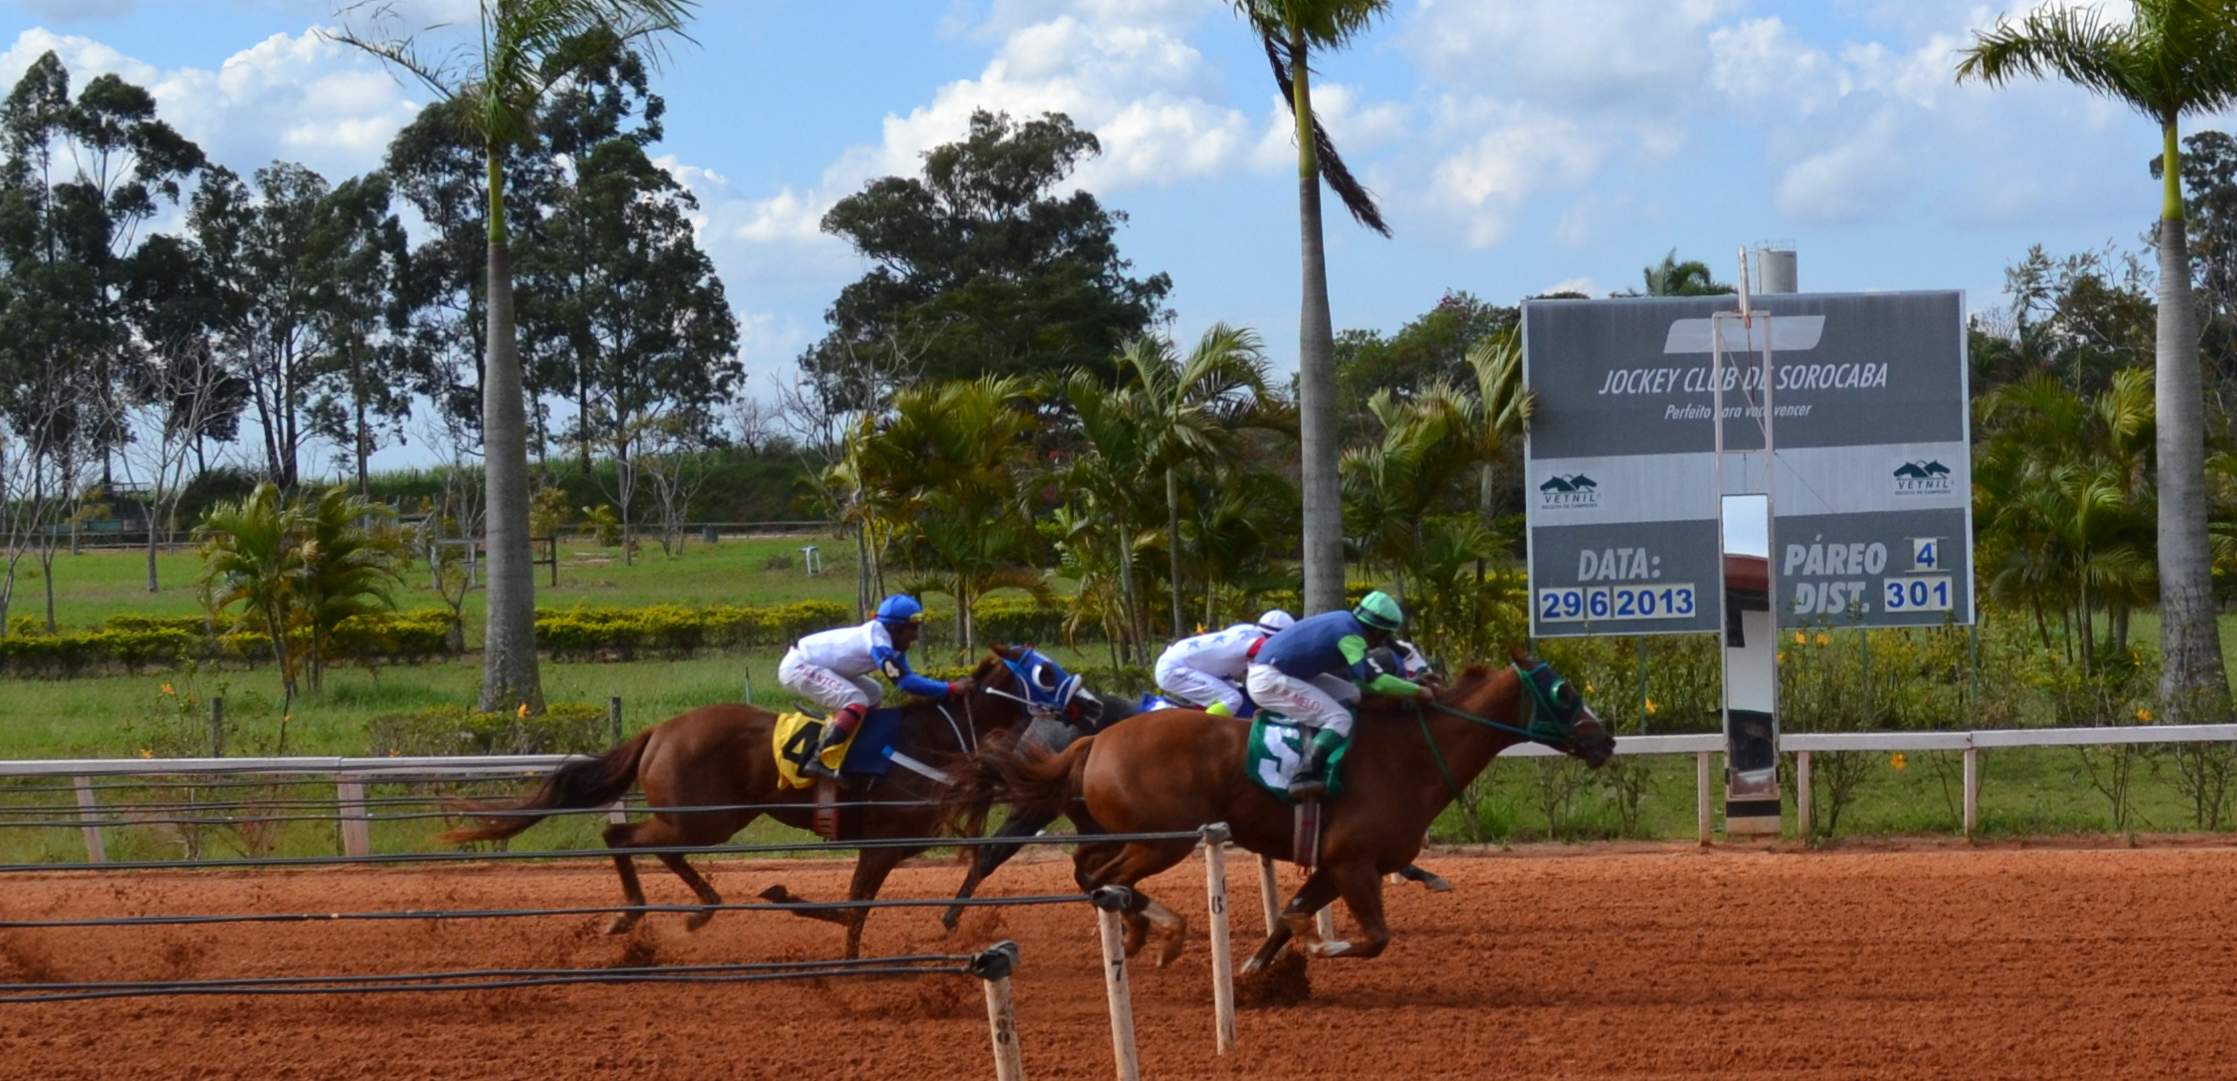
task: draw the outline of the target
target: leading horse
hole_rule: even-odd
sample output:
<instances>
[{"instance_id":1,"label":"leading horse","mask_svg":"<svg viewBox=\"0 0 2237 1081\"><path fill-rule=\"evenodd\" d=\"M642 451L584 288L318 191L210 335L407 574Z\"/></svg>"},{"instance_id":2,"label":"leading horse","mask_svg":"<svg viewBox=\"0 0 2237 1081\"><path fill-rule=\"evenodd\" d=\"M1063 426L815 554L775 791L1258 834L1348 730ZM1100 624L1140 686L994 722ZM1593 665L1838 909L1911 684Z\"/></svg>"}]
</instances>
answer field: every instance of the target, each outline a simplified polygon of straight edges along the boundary
<instances>
[{"instance_id":1,"label":"leading horse","mask_svg":"<svg viewBox=\"0 0 2237 1081\"><path fill-rule=\"evenodd\" d=\"M1382 877L1412 863L1434 818L1504 749L1526 740L1545 743L1597 769L1614 751L1614 741L1574 688L1545 665L1517 655L1513 667L1474 666L1432 699L1367 698L1343 765L1343 795L1327 804L1317 864L1244 971L1255 973L1296 940L1298 952L1317 957L1374 957L1391 939L1382 906ZM1030 743L994 742L973 758L955 798L978 814L998 799L1028 813L1068 812L1083 837L1075 855L1075 878L1083 890L1135 884L1186 859L1196 841L1094 842L1089 834L1181 832L1225 821L1235 844L1264 856L1294 860L1292 809L1246 776L1250 725L1194 710L1166 710L1128 718L1055 754ZM1139 950L1153 925L1160 940L1160 966L1179 956L1186 928L1181 917L1136 888L1126 910L1128 953ZM1361 926L1363 942L1322 941L1314 928L1314 913L1340 897Z\"/></svg>"},{"instance_id":2,"label":"leading horse","mask_svg":"<svg viewBox=\"0 0 2237 1081\"><path fill-rule=\"evenodd\" d=\"M720 845L763 814L796 828L811 829L817 789L787 787L781 780L772 736L779 715L751 705L717 704L692 710L646 730L597 757L570 762L547 776L535 791L516 801L475 807L486 815L480 824L446 832L435 840L456 843L503 839L518 835L553 812L605 807L641 786L652 817L608 826L604 832L628 905L647 904L630 849ZM1028 647L997 646L972 674L976 686L958 701L918 701L905 707L894 745L912 759L937 764L959 763L992 734L1021 732L1031 724L1085 724L1099 703L1054 661ZM898 767L841 795L849 840L925 839L972 820L941 804L947 781L924 776ZM847 900L873 900L893 867L930 846L867 847L858 854ZM858 957L867 908L795 909L798 915L842 924L847 930L845 957ZM679 853L662 852L657 857L709 907L724 903L714 887ZM629 910L613 919L608 933L626 933L643 915ZM781 883L762 892L762 899L780 903L798 901ZM715 915L712 908L692 912L685 925L695 931Z\"/></svg>"}]
</instances>

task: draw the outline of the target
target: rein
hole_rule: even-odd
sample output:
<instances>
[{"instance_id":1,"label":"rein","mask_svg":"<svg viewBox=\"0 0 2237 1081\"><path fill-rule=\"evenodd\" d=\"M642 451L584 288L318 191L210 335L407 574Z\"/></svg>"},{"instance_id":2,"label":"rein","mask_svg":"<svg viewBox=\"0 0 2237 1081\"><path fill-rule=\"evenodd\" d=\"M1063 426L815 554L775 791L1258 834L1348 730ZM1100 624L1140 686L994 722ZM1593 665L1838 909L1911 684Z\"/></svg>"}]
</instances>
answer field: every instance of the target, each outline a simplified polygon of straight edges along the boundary
<instances>
[{"instance_id":1,"label":"rein","mask_svg":"<svg viewBox=\"0 0 2237 1081\"><path fill-rule=\"evenodd\" d=\"M1519 737L1523 741L1536 743L1559 750L1565 748L1567 740L1557 741L1539 735L1527 728L1520 727L1468 712L1432 699L1428 703L1430 708L1463 721ZM1409 700L1410 708L1441 776L1456 800L1465 801L1461 787L1452 773L1422 712L1420 698ZM1533 699L1534 713L1544 705L1537 700L1542 696L1525 672L1518 666L1513 666L1522 687Z\"/></svg>"}]
</instances>

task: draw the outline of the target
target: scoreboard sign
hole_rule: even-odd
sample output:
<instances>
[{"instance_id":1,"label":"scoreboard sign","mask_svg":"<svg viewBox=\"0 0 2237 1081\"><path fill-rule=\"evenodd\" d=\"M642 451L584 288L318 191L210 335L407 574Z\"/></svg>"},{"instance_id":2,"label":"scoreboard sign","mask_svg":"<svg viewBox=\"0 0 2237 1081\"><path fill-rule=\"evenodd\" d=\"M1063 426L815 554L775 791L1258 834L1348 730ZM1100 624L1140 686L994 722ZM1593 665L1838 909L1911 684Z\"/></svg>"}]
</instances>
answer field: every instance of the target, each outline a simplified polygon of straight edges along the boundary
<instances>
[{"instance_id":1,"label":"scoreboard sign","mask_svg":"<svg viewBox=\"0 0 2237 1081\"><path fill-rule=\"evenodd\" d=\"M1718 520L1721 495L1771 490L1773 617L1784 628L1934 625L1973 620L1969 428L1963 297L1958 291L1909 293L1768 295L1751 298L1759 318L1749 327L1711 316L1736 310L1736 297L1530 301L1523 308L1524 381L1535 398L1524 450L1534 636L1711 632L1720 626ZM1726 466L1720 494L1714 417L1721 371ZM1766 459L1760 421L1768 399L1774 451ZM1772 350L1768 394L1762 359L1765 344ZM1712 365L1712 348L1722 344L1724 367Z\"/></svg>"}]
</instances>

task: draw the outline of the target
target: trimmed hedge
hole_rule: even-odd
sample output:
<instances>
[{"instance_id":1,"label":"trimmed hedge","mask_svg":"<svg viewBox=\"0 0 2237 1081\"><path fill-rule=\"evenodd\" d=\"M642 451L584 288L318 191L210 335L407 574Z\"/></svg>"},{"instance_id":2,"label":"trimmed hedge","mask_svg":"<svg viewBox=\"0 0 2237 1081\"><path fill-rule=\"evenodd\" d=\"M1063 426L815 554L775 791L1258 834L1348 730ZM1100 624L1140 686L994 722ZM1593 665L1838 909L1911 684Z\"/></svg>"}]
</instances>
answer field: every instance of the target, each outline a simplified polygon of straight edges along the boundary
<instances>
[{"instance_id":1,"label":"trimmed hedge","mask_svg":"<svg viewBox=\"0 0 2237 1081\"><path fill-rule=\"evenodd\" d=\"M701 610L673 604L634 609L580 606L567 609L538 609L536 623L538 642L557 660L613 659L627 661L645 653L684 658L704 649L731 650L784 645L806 634L847 624L855 618L849 606L838 602L813 600L768 607L713 606Z\"/></svg>"}]
</instances>

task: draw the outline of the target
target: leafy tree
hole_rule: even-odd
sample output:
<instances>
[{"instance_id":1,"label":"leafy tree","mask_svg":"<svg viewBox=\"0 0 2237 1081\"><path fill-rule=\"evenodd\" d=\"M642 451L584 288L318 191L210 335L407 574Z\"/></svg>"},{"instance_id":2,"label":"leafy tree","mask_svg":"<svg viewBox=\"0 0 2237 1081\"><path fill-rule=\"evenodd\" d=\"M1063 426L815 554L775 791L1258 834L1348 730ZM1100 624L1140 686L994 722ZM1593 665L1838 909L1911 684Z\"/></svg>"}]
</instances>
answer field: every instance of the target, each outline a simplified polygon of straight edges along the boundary
<instances>
[{"instance_id":1,"label":"leafy tree","mask_svg":"<svg viewBox=\"0 0 2237 1081\"><path fill-rule=\"evenodd\" d=\"M1673 248L1658 265L1646 267L1643 271L1645 295L1658 297L1671 296L1733 295L1737 290L1728 284L1716 281L1712 271L1706 263L1691 260L1683 262L1676 261L1676 252Z\"/></svg>"},{"instance_id":2,"label":"leafy tree","mask_svg":"<svg viewBox=\"0 0 2237 1081\"><path fill-rule=\"evenodd\" d=\"M1357 220L1386 236L1389 232L1369 194L1352 180L1314 114L1310 90L1312 52L1342 48L1388 8L1388 0L1234 0L1238 12L1261 38L1296 127L1303 277L1298 396L1303 487L1304 605L1308 615L1345 605L1342 504L1337 465L1341 437L1337 421L1334 348L1329 308L1319 182L1326 176Z\"/></svg>"},{"instance_id":3,"label":"leafy tree","mask_svg":"<svg viewBox=\"0 0 2237 1081\"><path fill-rule=\"evenodd\" d=\"M732 393L743 369L736 356L737 325L711 261L697 245L689 215L698 208L691 196L632 141L613 138L594 147L552 209L541 241L523 252L521 272L537 319L525 328L524 341L543 385L566 390L576 408L574 437L582 470L590 473L592 448L605 449L616 465L616 501L626 533L633 508L638 446L664 422L711 427L711 410Z\"/></svg>"},{"instance_id":4,"label":"leafy tree","mask_svg":"<svg viewBox=\"0 0 2237 1081\"><path fill-rule=\"evenodd\" d=\"M318 249L322 265L314 295L316 321L324 353L312 386L315 395L305 409L311 432L345 448L343 458L353 468L359 494L370 494L369 456L402 437L402 423L411 416L410 386L424 380L407 338L408 310L401 302L409 244L399 218L391 212L391 185L386 177L377 173L341 182L328 196Z\"/></svg>"},{"instance_id":5,"label":"leafy tree","mask_svg":"<svg viewBox=\"0 0 2237 1081\"><path fill-rule=\"evenodd\" d=\"M2214 602L2209 538L2199 346L2181 185L2180 122L2184 116L2218 113L2237 103L2237 9L2225 0L2136 0L2128 23L2110 22L2098 8L2041 7L2016 22L2001 17L1992 29L1976 32L1973 46L1963 52L1956 76L2000 85L2019 78L2060 78L2132 106L2161 126L2163 144L2162 201L2158 238L2160 264L2156 372L2158 552L2163 661L2159 691L2164 719L2177 722L2219 720L2229 713L2229 691Z\"/></svg>"},{"instance_id":6,"label":"leafy tree","mask_svg":"<svg viewBox=\"0 0 2237 1081\"><path fill-rule=\"evenodd\" d=\"M533 132L540 110L571 77L599 66L631 42L679 31L694 6L690 0L484 0L475 11L478 40L445 54L428 55L410 36L366 37L353 30L337 37L413 75L442 98L459 106L453 113L480 138L486 169L487 286L482 428L486 466L489 567L484 679L479 706L485 712L503 712L517 703L541 711L543 699L535 645L533 560L528 534L529 492L526 407L515 317L509 228L505 209L507 156ZM385 6L373 9L376 17L392 12Z\"/></svg>"},{"instance_id":7,"label":"leafy tree","mask_svg":"<svg viewBox=\"0 0 2237 1081\"><path fill-rule=\"evenodd\" d=\"M1337 401L1344 404L1342 418L1348 443L1358 436L1369 419L1363 407L1376 392L1387 389L1403 398L1440 380L1458 384L1474 380L1467 358L1470 349L1485 338L1517 322L1518 309L1490 304L1466 291L1449 290L1431 310L1409 322L1388 338L1373 330L1346 330L1335 339Z\"/></svg>"},{"instance_id":8,"label":"leafy tree","mask_svg":"<svg viewBox=\"0 0 2237 1081\"><path fill-rule=\"evenodd\" d=\"M393 608L390 587L399 580L396 568L400 545L393 531L375 525L390 514L386 506L359 499L342 486L291 499L268 480L243 499L215 507L195 531L203 552L205 588L214 614L239 604L248 627L269 637L282 675L284 709L298 693L298 677L308 671L313 690L319 687L337 628L347 619Z\"/></svg>"},{"instance_id":9,"label":"leafy tree","mask_svg":"<svg viewBox=\"0 0 2237 1081\"><path fill-rule=\"evenodd\" d=\"M822 395L849 411L874 408L892 386L912 381L1041 374L1079 367L1106 373L1118 346L1147 332L1159 319L1172 281L1163 273L1133 279L1114 239L1125 214L1108 210L1084 190L1059 197L1055 191L1083 158L1101 152L1098 140L1059 112L1022 122L979 110L965 139L928 152L922 177L882 177L835 204L822 221L822 230L844 238L875 267L861 279L844 287L826 316L832 330L801 357L801 366Z\"/></svg>"}]
</instances>

